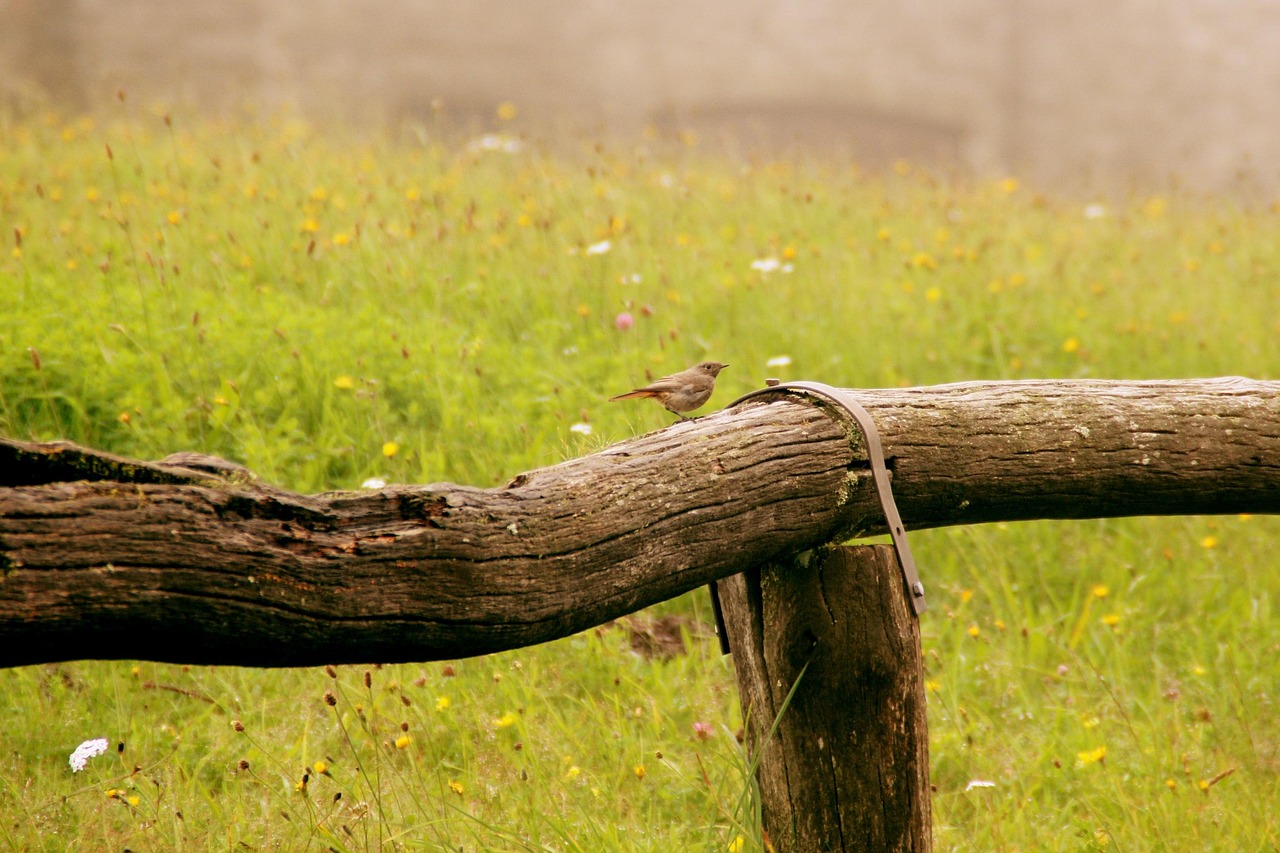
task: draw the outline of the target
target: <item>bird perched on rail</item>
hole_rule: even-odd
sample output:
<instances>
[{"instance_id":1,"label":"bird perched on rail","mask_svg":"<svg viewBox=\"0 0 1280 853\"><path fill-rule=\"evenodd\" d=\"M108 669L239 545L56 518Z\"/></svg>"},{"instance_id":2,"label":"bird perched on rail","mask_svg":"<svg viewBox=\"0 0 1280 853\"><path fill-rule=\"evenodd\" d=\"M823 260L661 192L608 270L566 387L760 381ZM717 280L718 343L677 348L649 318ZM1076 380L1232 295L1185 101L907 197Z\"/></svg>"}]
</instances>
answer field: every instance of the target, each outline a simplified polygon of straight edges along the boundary
<instances>
[{"instance_id":1,"label":"bird perched on rail","mask_svg":"<svg viewBox=\"0 0 1280 853\"><path fill-rule=\"evenodd\" d=\"M714 361L706 361L680 372L661 378L646 386L609 398L610 402L628 399L643 398L654 398L669 411L684 420L690 420L683 413L699 408L709 399L713 391L716 378L721 370L728 366Z\"/></svg>"}]
</instances>

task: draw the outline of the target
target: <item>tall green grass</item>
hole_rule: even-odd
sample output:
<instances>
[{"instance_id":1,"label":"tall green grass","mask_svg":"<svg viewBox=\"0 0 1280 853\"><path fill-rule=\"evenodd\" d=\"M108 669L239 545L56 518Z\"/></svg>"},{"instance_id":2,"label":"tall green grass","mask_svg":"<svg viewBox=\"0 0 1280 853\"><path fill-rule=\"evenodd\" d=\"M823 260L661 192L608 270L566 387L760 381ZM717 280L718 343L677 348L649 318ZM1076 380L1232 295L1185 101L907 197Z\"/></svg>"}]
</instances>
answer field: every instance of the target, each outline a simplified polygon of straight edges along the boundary
<instances>
[{"instance_id":1,"label":"tall green grass","mask_svg":"<svg viewBox=\"0 0 1280 853\"><path fill-rule=\"evenodd\" d=\"M489 139L446 141L429 128L363 134L312 127L287 114L204 121L121 106L101 118L0 118L0 433L17 438L65 438L149 459L188 448L239 460L272 482L303 491L357 487L365 480L489 484L667 423L659 406L604 403L607 396L707 357L727 362L713 405L758 386L767 374L861 387L1032 377L1274 376L1280 360L1280 215L1175 193L1115 201L1043 197L1015 181L944 181L906 162L887 175L863 175L851 162L742 162L702 151L692 138L541 144L497 127ZM689 653L666 661L635 654L621 625L532 649L447 664L278 671L81 662L3 671L0 840L14 849L372 848L758 850L755 808L731 668L715 651L705 600L697 593L654 609L683 621ZM1280 681L1273 560L1280 530L1272 519L1235 517L998 525L912 534L934 607L924 618L937 843L942 850L1272 850L1280 843L1280 740L1273 696ZM73 776L65 759L80 741L108 737L113 750ZM124 653L145 662L149 638L141 636Z\"/></svg>"}]
</instances>

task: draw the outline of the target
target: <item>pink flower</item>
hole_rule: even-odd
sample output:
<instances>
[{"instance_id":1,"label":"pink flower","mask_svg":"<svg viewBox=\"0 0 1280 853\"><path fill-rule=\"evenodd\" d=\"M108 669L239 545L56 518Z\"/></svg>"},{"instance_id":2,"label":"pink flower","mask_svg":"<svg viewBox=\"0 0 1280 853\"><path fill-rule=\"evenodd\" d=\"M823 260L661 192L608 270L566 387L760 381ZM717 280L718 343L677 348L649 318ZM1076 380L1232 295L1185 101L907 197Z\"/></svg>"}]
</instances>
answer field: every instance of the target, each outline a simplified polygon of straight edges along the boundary
<instances>
[{"instance_id":1,"label":"pink flower","mask_svg":"<svg viewBox=\"0 0 1280 853\"><path fill-rule=\"evenodd\" d=\"M615 319L615 328L621 331L625 331L631 328L634 323L634 319L631 313L627 312L620 312Z\"/></svg>"},{"instance_id":2,"label":"pink flower","mask_svg":"<svg viewBox=\"0 0 1280 853\"><path fill-rule=\"evenodd\" d=\"M699 721L693 722L693 731L696 739L705 741L711 737L712 731L712 727L710 723Z\"/></svg>"}]
</instances>

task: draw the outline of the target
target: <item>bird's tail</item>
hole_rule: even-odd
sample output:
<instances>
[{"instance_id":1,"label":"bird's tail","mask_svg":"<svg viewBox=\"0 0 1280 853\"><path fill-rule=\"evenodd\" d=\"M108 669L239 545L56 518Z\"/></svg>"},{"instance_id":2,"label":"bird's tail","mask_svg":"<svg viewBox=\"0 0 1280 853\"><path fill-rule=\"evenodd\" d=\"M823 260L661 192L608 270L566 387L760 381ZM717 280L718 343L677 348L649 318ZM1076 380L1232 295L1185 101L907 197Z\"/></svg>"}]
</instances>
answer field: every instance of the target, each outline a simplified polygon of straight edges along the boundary
<instances>
[{"instance_id":1,"label":"bird's tail","mask_svg":"<svg viewBox=\"0 0 1280 853\"><path fill-rule=\"evenodd\" d=\"M649 389L637 389L626 393L609 398L608 402L639 398L648 398L656 396L656 392Z\"/></svg>"}]
</instances>

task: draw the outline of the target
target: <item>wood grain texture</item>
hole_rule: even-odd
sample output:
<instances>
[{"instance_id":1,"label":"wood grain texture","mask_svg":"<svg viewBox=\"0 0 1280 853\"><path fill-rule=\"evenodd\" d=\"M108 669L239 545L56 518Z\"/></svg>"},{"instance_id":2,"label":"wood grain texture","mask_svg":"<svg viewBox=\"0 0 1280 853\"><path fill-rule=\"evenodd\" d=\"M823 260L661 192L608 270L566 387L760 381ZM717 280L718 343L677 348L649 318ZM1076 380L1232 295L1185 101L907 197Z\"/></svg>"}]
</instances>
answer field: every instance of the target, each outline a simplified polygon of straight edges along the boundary
<instances>
[{"instance_id":1,"label":"wood grain texture","mask_svg":"<svg viewBox=\"0 0 1280 853\"><path fill-rule=\"evenodd\" d=\"M747 728L749 750L760 759L757 770L764 828L778 853L801 853L818 850L920 853L932 849L927 722L918 621L910 608L893 547L879 545L822 549L718 582Z\"/></svg>"},{"instance_id":2,"label":"wood grain texture","mask_svg":"<svg viewBox=\"0 0 1280 853\"><path fill-rule=\"evenodd\" d=\"M245 471L206 466L192 453L164 463L142 463L71 446L0 441L0 666L91 657L274 666L465 657L556 639L746 569L860 533L881 532L880 512L856 431L825 405L780 394L778 401L750 403L623 442L597 453L518 476L501 489L442 484L301 496L257 483ZM982 383L856 392L879 426L906 528L1020 519L1280 511L1280 383L1220 379L1171 382L1044 382Z\"/></svg>"}]
</instances>

